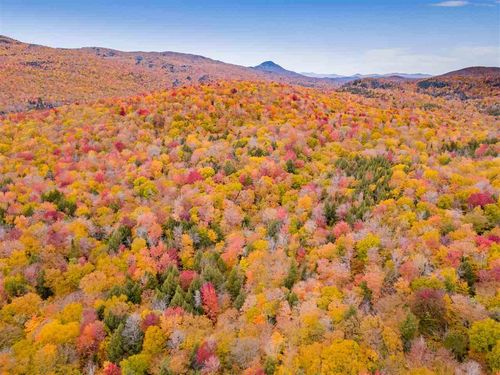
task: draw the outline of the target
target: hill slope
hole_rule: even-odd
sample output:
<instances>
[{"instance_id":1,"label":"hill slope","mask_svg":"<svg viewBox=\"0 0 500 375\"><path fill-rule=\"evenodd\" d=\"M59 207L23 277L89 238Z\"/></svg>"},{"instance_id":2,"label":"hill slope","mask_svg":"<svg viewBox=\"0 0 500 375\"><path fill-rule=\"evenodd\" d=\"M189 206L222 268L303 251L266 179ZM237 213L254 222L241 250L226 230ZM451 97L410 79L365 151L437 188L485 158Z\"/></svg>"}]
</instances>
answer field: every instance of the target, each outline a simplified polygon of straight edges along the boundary
<instances>
[{"instance_id":1,"label":"hill slope","mask_svg":"<svg viewBox=\"0 0 500 375\"><path fill-rule=\"evenodd\" d=\"M500 118L500 68L490 67L470 67L429 78L414 80L398 76L377 78L364 78L345 83L339 90L366 97L394 96L401 95L402 92L406 93L406 97L416 97L421 96L421 100L428 100L431 107L437 104L434 99L430 100L425 98L437 98L447 101L458 101L463 102L457 107L472 106L484 113Z\"/></svg>"},{"instance_id":2,"label":"hill slope","mask_svg":"<svg viewBox=\"0 0 500 375\"><path fill-rule=\"evenodd\" d=\"M115 96L124 96L168 88L209 82L219 80L269 80L309 86L317 86L334 85L328 80L317 79L298 75L288 76L225 63L200 56L173 52L125 52L99 47L72 49L53 48L19 42L10 38L0 36L0 111L20 110L31 107L42 107L77 101L86 101Z\"/></svg>"},{"instance_id":3,"label":"hill slope","mask_svg":"<svg viewBox=\"0 0 500 375\"><path fill-rule=\"evenodd\" d=\"M495 97L500 99L500 68L494 67L470 67L427 79L421 80L417 83L417 89L421 92L434 96L459 99L463 100L474 99L482 99L488 97Z\"/></svg>"},{"instance_id":4,"label":"hill slope","mask_svg":"<svg viewBox=\"0 0 500 375\"><path fill-rule=\"evenodd\" d=\"M477 66L479 67L469 67L454 71L449 72L435 78L442 77L494 77L500 75L500 67L483 67Z\"/></svg>"}]
</instances>

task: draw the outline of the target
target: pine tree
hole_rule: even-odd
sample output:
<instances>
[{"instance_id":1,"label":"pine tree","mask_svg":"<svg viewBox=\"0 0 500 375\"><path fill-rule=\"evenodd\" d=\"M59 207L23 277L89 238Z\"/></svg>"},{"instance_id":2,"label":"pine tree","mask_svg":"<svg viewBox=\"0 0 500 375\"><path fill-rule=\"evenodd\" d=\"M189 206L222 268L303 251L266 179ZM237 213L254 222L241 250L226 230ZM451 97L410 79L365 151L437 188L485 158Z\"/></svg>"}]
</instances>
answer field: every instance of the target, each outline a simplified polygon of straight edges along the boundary
<instances>
[{"instance_id":1,"label":"pine tree","mask_svg":"<svg viewBox=\"0 0 500 375\"><path fill-rule=\"evenodd\" d=\"M476 295L475 294L475 284L477 280L477 277L474 269L472 265L467 258L463 257L462 257L460 265L458 269L458 273L461 279L465 280L466 281L469 288L469 294L472 296Z\"/></svg>"},{"instance_id":2,"label":"pine tree","mask_svg":"<svg viewBox=\"0 0 500 375\"><path fill-rule=\"evenodd\" d=\"M403 343L403 347L405 351L409 350L411 345L411 341L416 336L418 329L418 320L413 313L408 313L406 318L401 324L399 328L401 336Z\"/></svg>"},{"instance_id":3,"label":"pine tree","mask_svg":"<svg viewBox=\"0 0 500 375\"><path fill-rule=\"evenodd\" d=\"M240 291L239 295L235 298L234 303L234 304L237 309L241 309L245 301L246 297L246 295L244 291Z\"/></svg>"},{"instance_id":4,"label":"pine tree","mask_svg":"<svg viewBox=\"0 0 500 375\"><path fill-rule=\"evenodd\" d=\"M149 272L147 272L145 276L146 277L146 281L144 284L144 289L147 290L152 290L157 288L158 286L158 281L157 277L153 274Z\"/></svg>"},{"instance_id":5,"label":"pine tree","mask_svg":"<svg viewBox=\"0 0 500 375\"><path fill-rule=\"evenodd\" d=\"M45 300L54 294L51 288L46 285L45 275L45 271L42 270L38 275L37 278L37 283L35 289L37 293L41 298Z\"/></svg>"},{"instance_id":6,"label":"pine tree","mask_svg":"<svg viewBox=\"0 0 500 375\"><path fill-rule=\"evenodd\" d=\"M220 287L224 281L224 276L219 269L219 268L210 263L207 266L203 267L202 275L202 278L205 282L209 282L213 284L217 287Z\"/></svg>"},{"instance_id":7,"label":"pine tree","mask_svg":"<svg viewBox=\"0 0 500 375\"><path fill-rule=\"evenodd\" d=\"M115 315L114 313L110 312L105 312L104 317L104 321L103 321L108 331L111 332L115 331L120 325L120 324L124 322L126 318L126 316L120 315Z\"/></svg>"},{"instance_id":8,"label":"pine tree","mask_svg":"<svg viewBox=\"0 0 500 375\"><path fill-rule=\"evenodd\" d=\"M172 298L169 305L171 307L175 307L177 306L182 308L185 302L184 297L184 293L180 285L177 285L175 292L175 293Z\"/></svg>"},{"instance_id":9,"label":"pine tree","mask_svg":"<svg viewBox=\"0 0 500 375\"><path fill-rule=\"evenodd\" d=\"M295 260L296 259L292 259L288 274L284 282L284 286L289 289L292 289L293 286L298 279L299 275L297 264Z\"/></svg>"},{"instance_id":10,"label":"pine tree","mask_svg":"<svg viewBox=\"0 0 500 375\"><path fill-rule=\"evenodd\" d=\"M173 297L173 296L176 290L176 289L179 285L177 277L173 273L169 273L166 278L162 285L161 290L165 295L168 301L169 300Z\"/></svg>"},{"instance_id":11,"label":"pine tree","mask_svg":"<svg viewBox=\"0 0 500 375\"><path fill-rule=\"evenodd\" d=\"M122 333L124 329L124 325L125 324L121 323L111 336L107 348L107 354L110 361L114 363L119 363L123 359L125 352L123 345L123 340Z\"/></svg>"},{"instance_id":12,"label":"pine tree","mask_svg":"<svg viewBox=\"0 0 500 375\"><path fill-rule=\"evenodd\" d=\"M140 285L136 282L129 278L128 278L123 288L123 292L127 297L129 301L135 304L140 304L141 302L141 293L142 293Z\"/></svg>"},{"instance_id":13,"label":"pine tree","mask_svg":"<svg viewBox=\"0 0 500 375\"><path fill-rule=\"evenodd\" d=\"M336 212L337 207L336 206L331 200L329 200L325 202L324 209L324 215L326 219L328 225L332 225L337 221Z\"/></svg>"},{"instance_id":14,"label":"pine tree","mask_svg":"<svg viewBox=\"0 0 500 375\"><path fill-rule=\"evenodd\" d=\"M227 279L226 284L226 288L234 301L238 296L242 287L243 283L243 278L238 271L236 267L231 270L231 271Z\"/></svg>"}]
</instances>

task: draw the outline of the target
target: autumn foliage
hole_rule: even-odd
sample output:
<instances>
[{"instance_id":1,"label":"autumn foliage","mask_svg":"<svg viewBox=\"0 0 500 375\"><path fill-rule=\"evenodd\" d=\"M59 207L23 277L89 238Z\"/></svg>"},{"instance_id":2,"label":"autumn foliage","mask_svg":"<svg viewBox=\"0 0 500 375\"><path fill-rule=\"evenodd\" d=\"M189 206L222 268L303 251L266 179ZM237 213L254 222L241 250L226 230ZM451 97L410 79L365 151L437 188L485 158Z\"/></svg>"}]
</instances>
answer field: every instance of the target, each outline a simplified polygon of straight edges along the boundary
<instances>
[{"instance_id":1,"label":"autumn foliage","mask_svg":"<svg viewBox=\"0 0 500 375\"><path fill-rule=\"evenodd\" d=\"M85 105L67 105L55 109L5 114L0 123L0 372L12 374L92 373L97 374L474 374L499 372L500 192L498 120L464 103L419 93L390 93L374 97L273 83L221 82L206 85L183 87L121 99L108 99Z\"/></svg>"}]
</instances>

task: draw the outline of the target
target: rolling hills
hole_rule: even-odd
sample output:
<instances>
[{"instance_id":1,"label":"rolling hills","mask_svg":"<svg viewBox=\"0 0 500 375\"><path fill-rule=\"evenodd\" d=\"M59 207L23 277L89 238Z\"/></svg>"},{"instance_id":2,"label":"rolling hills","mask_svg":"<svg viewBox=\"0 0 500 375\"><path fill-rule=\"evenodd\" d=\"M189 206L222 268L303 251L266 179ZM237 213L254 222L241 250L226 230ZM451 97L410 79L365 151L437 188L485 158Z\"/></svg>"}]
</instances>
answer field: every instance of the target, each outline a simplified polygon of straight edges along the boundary
<instances>
[{"instance_id":1,"label":"rolling hills","mask_svg":"<svg viewBox=\"0 0 500 375\"><path fill-rule=\"evenodd\" d=\"M477 110L493 116L500 117L500 68L492 67L470 67L438 76L417 80L408 79L398 76L359 79L345 83L339 90L367 97L394 95L400 95L404 92L409 96L420 96L435 98L431 102L441 99L445 101L458 101L462 103L457 106L473 106Z\"/></svg>"},{"instance_id":2,"label":"rolling hills","mask_svg":"<svg viewBox=\"0 0 500 375\"><path fill-rule=\"evenodd\" d=\"M299 74L287 75L225 63L200 56L173 52L126 52L96 47L73 49L54 48L24 43L2 36L0 40L0 111L8 111L51 106L78 101L84 102L112 96L125 96L184 85L199 84L220 80L257 80L282 82L307 86L332 86L336 84L330 80L306 77Z\"/></svg>"},{"instance_id":3,"label":"rolling hills","mask_svg":"<svg viewBox=\"0 0 500 375\"><path fill-rule=\"evenodd\" d=\"M272 61L267 61L255 67L246 67L226 63L201 56L174 52L125 52L107 48L93 47L74 49L53 48L24 43L1 35L0 40L0 112L47 108L75 102L88 102L103 98L126 96L174 87L203 84L224 80L270 81L324 89L336 89L343 85L343 89L368 95L364 90L368 86L372 89L377 88L402 87L406 90L449 99L472 100L480 99L484 110L496 114L495 103L498 99L500 88L499 68L472 67L430 78L419 75L378 75L345 77L341 76L331 77L308 76L287 70Z\"/></svg>"}]
</instances>

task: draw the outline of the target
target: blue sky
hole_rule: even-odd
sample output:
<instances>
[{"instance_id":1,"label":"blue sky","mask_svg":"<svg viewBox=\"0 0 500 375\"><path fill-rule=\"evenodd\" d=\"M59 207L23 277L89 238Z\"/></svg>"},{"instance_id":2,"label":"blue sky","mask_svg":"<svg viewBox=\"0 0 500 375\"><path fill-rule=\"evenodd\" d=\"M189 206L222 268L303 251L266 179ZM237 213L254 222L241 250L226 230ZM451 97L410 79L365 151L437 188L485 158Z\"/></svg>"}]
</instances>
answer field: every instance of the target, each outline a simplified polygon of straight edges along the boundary
<instances>
[{"instance_id":1,"label":"blue sky","mask_svg":"<svg viewBox=\"0 0 500 375\"><path fill-rule=\"evenodd\" d=\"M0 33L23 41L59 47L104 46L122 50L173 51L192 53L246 66L256 65L265 60L272 60L289 69L302 72L349 74L360 73L419 72L435 74L474 65L500 66L500 0L447 1L431 0L414 1L410 0L392 1L359 0L329 1L311 0L200 1L122 0L118 1L92 0L81 1L67 0L0 0Z\"/></svg>"}]
</instances>

